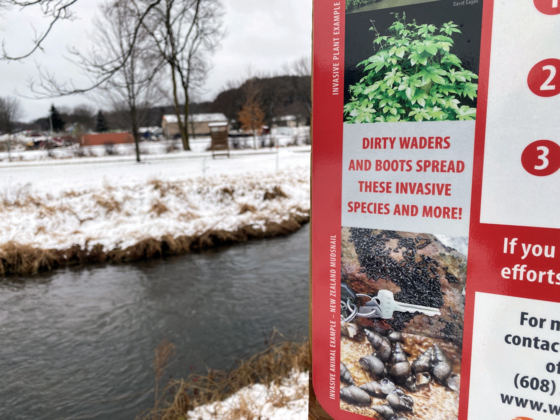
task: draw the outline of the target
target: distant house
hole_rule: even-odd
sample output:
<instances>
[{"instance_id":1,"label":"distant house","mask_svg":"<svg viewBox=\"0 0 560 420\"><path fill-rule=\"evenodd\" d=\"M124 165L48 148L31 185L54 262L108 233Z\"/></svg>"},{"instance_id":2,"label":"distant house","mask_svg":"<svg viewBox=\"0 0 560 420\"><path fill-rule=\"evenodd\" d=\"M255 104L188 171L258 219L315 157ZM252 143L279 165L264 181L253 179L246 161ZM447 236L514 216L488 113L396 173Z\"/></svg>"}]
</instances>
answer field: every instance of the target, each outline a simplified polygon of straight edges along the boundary
<instances>
[{"instance_id":1,"label":"distant house","mask_svg":"<svg viewBox=\"0 0 560 420\"><path fill-rule=\"evenodd\" d=\"M210 129L209 124L214 123L228 123L227 117L221 113L206 113L204 114L194 114L189 116L188 121L188 131L191 136L210 136ZM180 134L179 131L177 116L173 114L163 115L162 126L165 137L174 137ZM183 123L184 123L184 116L180 116Z\"/></svg>"}]
</instances>

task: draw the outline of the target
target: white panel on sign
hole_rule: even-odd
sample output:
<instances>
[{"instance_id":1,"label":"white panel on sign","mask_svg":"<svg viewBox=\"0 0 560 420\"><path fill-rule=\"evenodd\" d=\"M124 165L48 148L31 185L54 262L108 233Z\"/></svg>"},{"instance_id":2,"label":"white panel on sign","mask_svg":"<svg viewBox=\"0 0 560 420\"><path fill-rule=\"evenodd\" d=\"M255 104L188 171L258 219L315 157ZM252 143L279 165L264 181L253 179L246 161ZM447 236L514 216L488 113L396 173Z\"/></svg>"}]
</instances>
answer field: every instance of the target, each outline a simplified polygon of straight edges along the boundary
<instances>
[{"instance_id":1,"label":"white panel on sign","mask_svg":"<svg viewBox=\"0 0 560 420\"><path fill-rule=\"evenodd\" d=\"M524 417L540 420L557 417L560 413L560 303L548 302L482 293L478 292L475 299L469 405L469 420L494 419L510 420Z\"/></svg>"},{"instance_id":2,"label":"white panel on sign","mask_svg":"<svg viewBox=\"0 0 560 420\"><path fill-rule=\"evenodd\" d=\"M377 124L345 124L344 131L342 209L342 226L408 231L413 232L421 228L423 232L453 236L467 236L469 228L475 121L440 121L434 122L404 122ZM367 160L368 164L362 168L357 165ZM412 141L417 142L418 147L412 147ZM404 183L409 189L399 188Z\"/></svg>"},{"instance_id":3,"label":"white panel on sign","mask_svg":"<svg viewBox=\"0 0 560 420\"><path fill-rule=\"evenodd\" d=\"M548 140L560 145L560 119L557 114L560 107L560 69L557 61L560 57L560 38L558 34L558 19L539 12L533 1L513 2L509 0L495 0L494 13L485 145L485 155L481 213L480 223L551 228L560 228L560 195L549 193L556 190L560 180L558 154L548 156L548 166L541 161L532 165L528 172L522 163L521 157L524 151L530 144L540 140ZM558 0L549 0L548 7L558 8ZM530 86L531 77L536 85ZM555 170L550 170L552 164Z\"/></svg>"}]
</instances>

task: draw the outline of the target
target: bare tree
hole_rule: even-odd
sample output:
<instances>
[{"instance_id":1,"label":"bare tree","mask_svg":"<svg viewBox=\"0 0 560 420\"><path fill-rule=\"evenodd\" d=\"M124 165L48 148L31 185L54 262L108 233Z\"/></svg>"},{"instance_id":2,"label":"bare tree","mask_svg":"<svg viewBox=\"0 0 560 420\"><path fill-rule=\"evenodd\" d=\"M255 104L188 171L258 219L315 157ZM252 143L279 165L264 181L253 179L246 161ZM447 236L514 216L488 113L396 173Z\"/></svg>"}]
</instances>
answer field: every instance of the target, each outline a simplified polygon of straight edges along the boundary
<instances>
[{"instance_id":1,"label":"bare tree","mask_svg":"<svg viewBox=\"0 0 560 420\"><path fill-rule=\"evenodd\" d=\"M252 132L254 143L254 148L257 149L256 135L258 131L260 131L264 124L265 120L265 113L263 112L259 98L260 93L256 83L257 78L252 78L245 83L243 88L245 96L245 103L238 114L238 118L242 129Z\"/></svg>"},{"instance_id":2,"label":"bare tree","mask_svg":"<svg viewBox=\"0 0 560 420\"><path fill-rule=\"evenodd\" d=\"M128 62L133 52L133 47L140 41L144 22L163 0L128 0L127 4L130 11L134 14L135 18L131 27L127 28L130 35L128 42L130 48L122 51L120 55L113 55L104 63L98 60L99 69L97 73L90 74L90 82L84 86L76 86L72 80L61 81L57 79L56 75L39 67L38 79L29 81L29 88L36 98L57 97L86 93L103 86L117 73L121 71ZM74 18L73 8L78 0L0 0L0 6L19 6L23 10L35 7L39 7L43 15L51 19L50 25L46 31L36 35L33 49L24 54L16 55L9 55L4 47L0 60L19 60L28 57L37 50L42 48L42 44L56 23L60 20Z\"/></svg>"},{"instance_id":3,"label":"bare tree","mask_svg":"<svg viewBox=\"0 0 560 420\"><path fill-rule=\"evenodd\" d=\"M100 6L103 17L94 21L96 31L93 37L94 47L86 56L79 51L73 51L76 58L75 62L88 74L94 79L102 78L107 70L107 63L118 64L119 70L100 86L100 93L111 102L114 110L123 110L123 105L129 116L129 126L135 142L136 158L140 162L139 136L140 110L150 100L155 100L154 78L160 69L164 66L164 61L150 51L147 44L149 37L143 28L136 32L136 27L141 16L128 0L110 0Z\"/></svg>"},{"instance_id":4,"label":"bare tree","mask_svg":"<svg viewBox=\"0 0 560 420\"><path fill-rule=\"evenodd\" d=\"M286 100L289 96L289 86L285 82L284 77L271 75L272 76L261 76L259 83L261 102L264 108L266 124L270 127L272 127L274 121L280 116ZM269 79L264 83L264 78Z\"/></svg>"},{"instance_id":5,"label":"bare tree","mask_svg":"<svg viewBox=\"0 0 560 420\"><path fill-rule=\"evenodd\" d=\"M209 61L208 56L216 47L223 36L222 23L223 14L220 0L165 0L156 7L145 24L153 40L155 47L168 66L171 77L174 108L177 117L184 150L190 150L188 123L187 119L189 114L189 100L192 94L203 85L209 69Z\"/></svg>"},{"instance_id":6,"label":"bare tree","mask_svg":"<svg viewBox=\"0 0 560 420\"><path fill-rule=\"evenodd\" d=\"M58 21L65 20L69 20L73 19L74 15L72 8L78 0L29 0L25 1L17 0L0 0L0 10L16 6L22 9L39 9L43 16L48 17L50 21L46 29L42 32L34 31L33 47L26 52L18 54L12 55L8 53L4 42L2 42L2 52L0 59L5 60L20 60L28 57L38 50L42 49L42 44Z\"/></svg>"},{"instance_id":7,"label":"bare tree","mask_svg":"<svg viewBox=\"0 0 560 420\"><path fill-rule=\"evenodd\" d=\"M312 109L312 98L311 75L311 57L303 57L289 64L287 70L289 75L298 76L292 79L293 85L294 95L304 106L304 115L306 119L310 120Z\"/></svg>"},{"instance_id":8,"label":"bare tree","mask_svg":"<svg viewBox=\"0 0 560 420\"><path fill-rule=\"evenodd\" d=\"M6 144L9 160L11 160L11 145L13 132L16 124L23 116L23 110L19 99L14 97L0 97L0 131L7 134Z\"/></svg>"}]
</instances>

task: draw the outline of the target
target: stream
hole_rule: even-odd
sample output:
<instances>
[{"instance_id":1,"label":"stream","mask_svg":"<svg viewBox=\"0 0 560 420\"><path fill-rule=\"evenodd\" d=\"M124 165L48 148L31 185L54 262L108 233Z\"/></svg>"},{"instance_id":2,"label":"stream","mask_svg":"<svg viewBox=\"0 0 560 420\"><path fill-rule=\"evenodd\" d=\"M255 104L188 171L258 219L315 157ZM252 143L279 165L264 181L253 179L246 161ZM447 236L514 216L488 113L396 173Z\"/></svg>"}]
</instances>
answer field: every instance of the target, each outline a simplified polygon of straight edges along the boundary
<instances>
[{"instance_id":1,"label":"stream","mask_svg":"<svg viewBox=\"0 0 560 420\"><path fill-rule=\"evenodd\" d=\"M176 355L162 382L166 383L170 375L175 378L186 377L191 371L205 373L207 368L228 369L239 359L248 357L265 347L265 340L275 328L288 338L301 339L308 335L308 302L309 224L290 236L245 243L182 256L123 265L99 265L65 269L33 277L0 279L0 418L6 420L133 419L143 410L149 409L153 404L154 373L152 365L155 347L164 339L176 345Z\"/></svg>"}]
</instances>

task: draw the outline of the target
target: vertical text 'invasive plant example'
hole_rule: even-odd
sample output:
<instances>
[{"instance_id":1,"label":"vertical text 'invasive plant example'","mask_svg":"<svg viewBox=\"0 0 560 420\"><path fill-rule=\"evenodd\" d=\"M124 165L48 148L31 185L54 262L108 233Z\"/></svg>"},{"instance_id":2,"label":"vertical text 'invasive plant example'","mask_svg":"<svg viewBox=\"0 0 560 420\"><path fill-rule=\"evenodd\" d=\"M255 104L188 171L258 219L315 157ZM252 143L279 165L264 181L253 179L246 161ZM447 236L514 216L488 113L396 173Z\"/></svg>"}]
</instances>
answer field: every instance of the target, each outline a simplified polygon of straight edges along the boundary
<instances>
[{"instance_id":1,"label":"vertical text 'invasive plant example'","mask_svg":"<svg viewBox=\"0 0 560 420\"><path fill-rule=\"evenodd\" d=\"M407 24L405 14L400 19L398 14L394 13L396 20L389 29L391 36L380 36L373 21L370 30L377 34L374 44L380 45L377 53L358 64L358 68L363 67L364 75L359 82L350 87L351 99L344 107L345 122L352 123L419 121L475 120L477 109L460 103L463 98L476 99L478 86L476 82L478 76L472 72L463 68L461 60L450 51L454 43L452 34L461 32L453 22L445 23L439 28L431 24L418 25L415 21Z\"/></svg>"}]
</instances>

